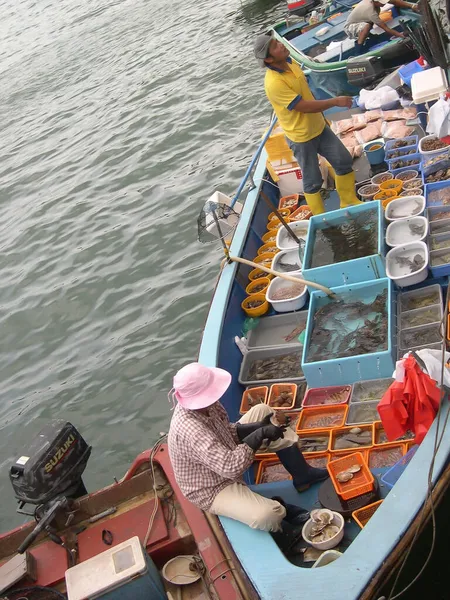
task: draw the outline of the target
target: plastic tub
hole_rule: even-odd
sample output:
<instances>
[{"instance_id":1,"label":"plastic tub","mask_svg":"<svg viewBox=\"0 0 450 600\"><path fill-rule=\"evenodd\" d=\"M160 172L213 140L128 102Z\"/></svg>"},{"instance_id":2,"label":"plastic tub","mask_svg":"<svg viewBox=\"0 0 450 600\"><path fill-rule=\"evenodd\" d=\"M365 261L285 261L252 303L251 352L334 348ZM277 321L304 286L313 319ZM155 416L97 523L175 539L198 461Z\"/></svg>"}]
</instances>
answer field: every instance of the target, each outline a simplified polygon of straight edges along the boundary
<instances>
[{"instance_id":1,"label":"plastic tub","mask_svg":"<svg viewBox=\"0 0 450 600\"><path fill-rule=\"evenodd\" d=\"M417 146L415 145L416 146L407 147L403 149L394 149L386 151L386 157L385 155L386 160L389 160L405 158L410 155L418 153L417 152Z\"/></svg>"},{"instance_id":2,"label":"plastic tub","mask_svg":"<svg viewBox=\"0 0 450 600\"><path fill-rule=\"evenodd\" d=\"M390 223L389 224L386 231L386 242L389 246L394 247L407 243L418 241L424 241L428 233L428 220L422 216L418 216L397 220ZM418 230L421 229L422 233Z\"/></svg>"},{"instance_id":3,"label":"plastic tub","mask_svg":"<svg viewBox=\"0 0 450 600\"><path fill-rule=\"evenodd\" d=\"M270 269L275 255L267 253L262 253L264 254L257 255L253 260L253 262L257 264L261 264Z\"/></svg>"},{"instance_id":4,"label":"plastic tub","mask_svg":"<svg viewBox=\"0 0 450 600\"><path fill-rule=\"evenodd\" d=\"M406 197L398 198L390 203L386 208L385 217L387 221L394 221L399 219L422 215L425 209L425 198L422 196L410 196Z\"/></svg>"},{"instance_id":5,"label":"plastic tub","mask_svg":"<svg viewBox=\"0 0 450 600\"><path fill-rule=\"evenodd\" d=\"M403 188L405 191L414 189L418 188L422 188L422 179L420 178L416 178L414 179L410 179L403 182Z\"/></svg>"},{"instance_id":6,"label":"plastic tub","mask_svg":"<svg viewBox=\"0 0 450 600\"><path fill-rule=\"evenodd\" d=\"M381 504L382 504L383 500L379 500L375 502L357 510L352 512L352 516L355 521L361 529L365 526Z\"/></svg>"},{"instance_id":7,"label":"plastic tub","mask_svg":"<svg viewBox=\"0 0 450 600\"><path fill-rule=\"evenodd\" d=\"M278 229L276 241L276 245L279 249L283 251L298 248L298 244L290 235L285 227ZM304 221L295 221L289 224L292 230L300 240L306 241L307 236L309 227L309 220Z\"/></svg>"},{"instance_id":8,"label":"plastic tub","mask_svg":"<svg viewBox=\"0 0 450 600\"><path fill-rule=\"evenodd\" d=\"M302 346L298 344L276 348L263 348L248 351L243 358L239 375L238 380L242 385L260 385L271 384L277 382L296 382L304 380L304 375L301 366ZM271 370L272 379L268 376L260 375L261 379L257 379L253 372L256 370L256 361L267 361L273 359L274 366ZM289 361L291 368L283 370L275 370L275 365L279 364L280 360ZM289 355L289 359L285 358Z\"/></svg>"},{"instance_id":9,"label":"plastic tub","mask_svg":"<svg viewBox=\"0 0 450 600\"><path fill-rule=\"evenodd\" d=\"M446 220L450 220L450 206L430 206L427 210L427 216L430 223L434 223L438 221Z\"/></svg>"},{"instance_id":10,"label":"plastic tub","mask_svg":"<svg viewBox=\"0 0 450 600\"><path fill-rule=\"evenodd\" d=\"M270 387L270 389L267 403L269 407L276 411L279 410L292 410L295 404L297 391L297 385L293 383L281 383L279 384L275 384ZM290 399L288 407L276 406L274 404L278 395L279 397L284 391L291 396L291 401Z\"/></svg>"},{"instance_id":11,"label":"plastic tub","mask_svg":"<svg viewBox=\"0 0 450 600\"><path fill-rule=\"evenodd\" d=\"M272 279L274 276L271 274L265 272L258 268L256 268L249 272L249 280L252 281L256 281L261 279L264 278Z\"/></svg>"},{"instance_id":12,"label":"plastic tub","mask_svg":"<svg viewBox=\"0 0 450 600\"><path fill-rule=\"evenodd\" d=\"M278 300L273 297L282 290L287 290L292 289L296 284L280 277L275 277L271 282L266 293L266 299L272 306L275 311L280 313L296 311L302 309L306 302L308 297L308 290L305 284L302 291L288 299L282 299ZM301 278L303 277L301 272L296 272L291 275L296 278Z\"/></svg>"},{"instance_id":13,"label":"plastic tub","mask_svg":"<svg viewBox=\"0 0 450 600\"><path fill-rule=\"evenodd\" d=\"M368 451L368 465L370 469L385 468L390 468L398 462L405 453L406 449L405 444L401 443L394 443L372 448Z\"/></svg>"},{"instance_id":14,"label":"plastic tub","mask_svg":"<svg viewBox=\"0 0 450 600\"><path fill-rule=\"evenodd\" d=\"M370 442L367 443L356 448L350 446L346 448L335 448L336 443L340 438L342 436L349 433L351 429L353 429L357 426L353 425L332 429L330 435L330 440L329 451L336 455L336 456L355 452L356 451L365 450L373 446L373 429L372 424L362 424L357 427L364 432L370 432Z\"/></svg>"},{"instance_id":15,"label":"plastic tub","mask_svg":"<svg viewBox=\"0 0 450 600\"><path fill-rule=\"evenodd\" d=\"M305 541L313 547L319 550L327 550L333 548L338 545L341 541L343 537L344 533L344 526L345 522L343 517L339 513L332 511L329 512L333 512L333 518L331 523L339 528L338 532L335 536L328 540L321 542L314 542L314 538L309 539L309 534L314 523L311 518L306 522L302 529L302 536Z\"/></svg>"},{"instance_id":16,"label":"plastic tub","mask_svg":"<svg viewBox=\"0 0 450 600\"><path fill-rule=\"evenodd\" d=\"M434 324L413 328L401 331L400 336L399 347L406 352L414 348L427 345L441 343L442 339L440 331L440 322Z\"/></svg>"},{"instance_id":17,"label":"plastic tub","mask_svg":"<svg viewBox=\"0 0 450 600\"><path fill-rule=\"evenodd\" d=\"M317 568L325 566L333 562L343 555L341 552L331 549L333 550L328 550L323 553L316 561L311 568Z\"/></svg>"},{"instance_id":18,"label":"plastic tub","mask_svg":"<svg viewBox=\"0 0 450 600\"><path fill-rule=\"evenodd\" d=\"M283 227L283 223L276 218L271 220L270 220L267 225L267 230L270 231L277 230L281 227ZM284 219L286 223L290 223L290 219L289 217L285 217Z\"/></svg>"},{"instance_id":19,"label":"plastic tub","mask_svg":"<svg viewBox=\"0 0 450 600\"><path fill-rule=\"evenodd\" d=\"M269 316L260 320L256 327L250 330L247 334L247 346L249 350L258 348L282 347L290 344L299 343L298 338L301 333L306 327L308 313L306 310L301 312Z\"/></svg>"},{"instance_id":20,"label":"plastic tub","mask_svg":"<svg viewBox=\"0 0 450 600\"><path fill-rule=\"evenodd\" d=\"M382 182L393 179L393 175L389 171L385 171L387 172L380 173L376 175L371 178L371 183L374 185L380 185Z\"/></svg>"},{"instance_id":21,"label":"plastic tub","mask_svg":"<svg viewBox=\"0 0 450 600\"><path fill-rule=\"evenodd\" d=\"M267 400L269 387L265 386L259 386L261 387L256 387L245 390L243 393L239 413L243 414L247 413L253 406L260 404L265 404Z\"/></svg>"},{"instance_id":22,"label":"plastic tub","mask_svg":"<svg viewBox=\"0 0 450 600\"><path fill-rule=\"evenodd\" d=\"M344 424L346 417L348 408L347 405L337 405L333 406L328 405L324 406L321 406L309 408L305 408L301 411L297 427L297 431L308 431L312 432L318 430L328 429L340 427Z\"/></svg>"},{"instance_id":23,"label":"plastic tub","mask_svg":"<svg viewBox=\"0 0 450 600\"><path fill-rule=\"evenodd\" d=\"M272 483L278 481L283 481L292 479L292 477L288 471L284 467L281 463L279 457L269 458L259 462L255 483L257 484L266 483ZM274 472L272 476L269 474L272 469Z\"/></svg>"},{"instance_id":24,"label":"plastic tub","mask_svg":"<svg viewBox=\"0 0 450 600\"><path fill-rule=\"evenodd\" d=\"M381 201L382 207L385 211L386 209L386 208L390 202L398 198L398 197L393 194L391 197ZM389 193L387 192L382 192L385 193Z\"/></svg>"},{"instance_id":25,"label":"plastic tub","mask_svg":"<svg viewBox=\"0 0 450 600\"><path fill-rule=\"evenodd\" d=\"M431 235L435 235L450 232L450 218L448 219L444 219L430 222L429 227L429 231Z\"/></svg>"},{"instance_id":26,"label":"plastic tub","mask_svg":"<svg viewBox=\"0 0 450 600\"><path fill-rule=\"evenodd\" d=\"M287 250L279 252L273 259L272 268L274 270L288 274L300 273L302 268L302 263L300 259L299 252L299 248L294 248L296 249ZM285 263L291 265L297 265L298 268L290 270L283 270L283 266L279 263Z\"/></svg>"},{"instance_id":27,"label":"plastic tub","mask_svg":"<svg viewBox=\"0 0 450 600\"><path fill-rule=\"evenodd\" d=\"M449 180L428 184L425 185L425 195L427 203L427 206L435 206L450 205L450 180Z\"/></svg>"},{"instance_id":28,"label":"plastic tub","mask_svg":"<svg viewBox=\"0 0 450 600\"><path fill-rule=\"evenodd\" d=\"M263 243L266 244L272 242L276 243L277 231L268 231L261 238Z\"/></svg>"},{"instance_id":29,"label":"plastic tub","mask_svg":"<svg viewBox=\"0 0 450 600\"><path fill-rule=\"evenodd\" d=\"M394 174L394 171L393 173L396 178L397 179L402 181L403 183L418 178L419 172L420 169L412 169L409 167L404 167L406 168L397 169Z\"/></svg>"},{"instance_id":30,"label":"plastic tub","mask_svg":"<svg viewBox=\"0 0 450 600\"><path fill-rule=\"evenodd\" d=\"M302 408L307 407L328 405L347 404L349 400L352 389L351 386L331 386L333 387L313 388L308 389L302 403Z\"/></svg>"},{"instance_id":31,"label":"plastic tub","mask_svg":"<svg viewBox=\"0 0 450 600\"><path fill-rule=\"evenodd\" d=\"M377 165L381 163L385 160L385 146L383 142L373 141L368 143L363 146L364 152L366 155L368 162L372 165Z\"/></svg>"},{"instance_id":32,"label":"plastic tub","mask_svg":"<svg viewBox=\"0 0 450 600\"><path fill-rule=\"evenodd\" d=\"M263 277L256 280L250 282L246 288L246 294L250 295L255 294L265 294L270 284L271 280L267 277Z\"/></svg>"},{"instance_id":33,"label":"plastic tub","mask_svg":"<svg viewBox=\"0 0 450 600\"><path fill-rule=\"evenodd\" d=\"M329 473L336 492L343 500L349 500L353 498L372 491L374 488L374 478L367 465L362 454L359 451L331 462L326 466ZM341 472L356 464L361 468L359 472L353 474L353 478L346 482L338 482L337 475Z\"/></svg>"},{"instance_id":34,"label":"plastic tub","mask_svg":"<svg viewBox=\"0 0 450 600\"><path fill-rule=\"evenodd\" d=\"M419 153L415 153L402 157L390 159L388 162L390 172L394 174L395 179L395 172L405 172L401 169L408 170L418 170L421 168L419 166L421 162L421 156ZM412 163L413 164L407 164L405 163Z\"/></svg>"},{"instance_id":35,"label":"plastic tub","mask_svg":"<svg viewBox=\"0 0 450 600\"><path fill-rule=\"evenodd\" d=\"M423 66L416 60L412 62L404 65L400 68L398 73L403 83L410 87L411 87L411 83L412 77L415 73L419 73L425 70L426 67Z\"/></svg>"},{"instance_id":36,"label":"plastic tub","mask_svg":"<svg viewBox=\"0 0 450 600\"><path fill-rule=\"evenodd\" d=\"M421 308L411 311L400 313L400 328L402 331L413 328L431 324L441 321L442 317L442 307L436 305L429 307Z\"/></svg>"},{"instance_id":37,"label":"plastic tub","mask_svg":"<svg viewBox=\"0 0 450 600\"><path fill-rule=\"evenodd\" d=\"M418 135L414 135L403 138L399 139L395 139L387 141L385 147L386 151L390 150L399 149L404 149L409 148L412 146L418 146ZM405 145L399 145L403 143Z\"/></svg>"},{"instance_id":38,"label":"plastic tub","mask_svg":"<svg viewBox=\"0 0 450 600\"><path fill-rule=\"evenodd\" d=\"M297 432L298 438L298 446L304 455L315 454L328 451L330 436L330 429L323 429L319 430L315 430L313 434L309 431ZM317 439L317 443L312 442L311 439ZM298 430L298 426L297 424L296 430Z\"/></svg>"},{"instance_id":39,"label":"plastic tub","mask_svg":"<svg viewBox=\"0 0 450 600\"><path fill-rule=\"evenodd\" d=\"M428 271L429 255L427 246L423 241L413 242L392 248L386 255L386 275L400 287L406 287L417 284L425 280L428 275ZM397 261L404 260L414 261L417 256L424 262L418 269L412 272L410 264L401 264Z\"/></svg>"},{"instance_id":40,"label":"plastic tub","mask_svg":"<svg viewBox=\"0 0 450 600\"><path fill-rule=\"evenodd\" d=\"M388 201L387 203L397 198L397 194L395 191L391 190L381 190L374 196L374 200L377 200L382 201L383 206L385 202Z\"/></svg>"},{"instance_id":41,"label":"plastic tub","mask_svg":"<svg viewBox=\"0 0 450 600\"><path fill-rule=\"evenodd\" d=\"M375 195L380 191L380 187L377 185L371 184L367 184L369 185L362 186L357 192L360 197L364 200L370 200L374 199Z\"/></svg>"},{"instance_id":42,"label":"plastic tub","mask_svg":"<svg viewBox=\"0 0 450 600\"><path fill-rule=\"evenodd\" d=\"M281 216L285 218L290 216L290 212L292 212L287 208L283 208L278 211L281 215ZM278 221L279 219L278 215L274 212L273 212L269 214L268 219L269 222L274 220Z\"/></svg>"},{"instance_id":43,"label":"plastic tub","mask_svg":"<svg viewBox=\"0 0 450 600\"><path fill-rule=\"evenodd\" d=\"M390 489L392 489L412 459L419 446L415 445L392 467L384 474L381 478L382 483L386 485Z\"/></svg>"},{"instance_id":44,"label":"plastic tub","mask_svg":"<svg viewBox=\"0 0 450 600\"><path fill-rule=\"evenodd\" d=\"M272 242L269 242L259 247L257 255L260 256L263 254L269 254L273 255L279 252L279 248L277 247L276 243Z\"/></svg>"},{"instance_id":45,"label":"plastic tub","mask_svg":"<svg viewBox=\"0 0 450 600\"><path fill-rule=\"evenodd\" d=\"M441 307L441 311L443 306L442 287L438 284L433 284L416 290L400 293L399 298L400 310L403 312L410 311L421 308L437 305Z\"/></svg>"},{"instance_id":46,"label":"plastic tub","mask_svg":"<svg viewBox=\"0 0 450 600\"><path fill-rule=\"evenodd\" d=\"M384 378L382 379L370 380L357 382L353 385L353 389L350 404L352 405L356 403L377 401L379 402L387 390L394 381L392 378Z\"/></svg>"},{"instance_id":47,"label":"plastic tub","mask_svg":"<svg viewBox=\"0 0 450 600\"><path fill-rule=\"evenodd\" d=\"M259 317L267 313L269 309L269 304L266 299L266 295L264 293L260 294L253 294L244 299L245 300L241 303L241 307L244 311L249 317ZM257 302L260 301L260 305L256 307L250 307L249 304L252 303Z\"/></svg>"},{"instance_id":48,"label":"plastic tub","mask_svg":"<svg viewBox=\"0 0 450 600\"><path fill-rule=\"evenodd\" d=\"M312 211L310 210L308 206L301 206L293 212L291 213L290 218L291 221L304 220L309 220L309 219L312 215Z\"/></svg>"},{"instance_id":49,"label":"plastic tub","mask_svg":"<svg viewBox=\"0 0 450 600\"><path fill-rule=\"evenodd\" d=\"M416 188L407 190L400 193L399 196L400 197L404 197L412 195L423 195L423 188L419 187L421 188Z\"/></svg>"},{"instance_id":50,"label":"plastic tub","mask_svg":"<svg viewBox=\"0 0 450 600\"><path fill-rule=\"evenodd\" d=\"M448 144L436 150L433 150L427 151L423 149L424 142L428 142L427 141L432 139L436 139L438 137L435 135L429 135L425 136L419 140L418 148L418 152L423 156L428 157L436 155L441 153L450 148Z\"/></svg>"},{"instance_id":51,"label":"plastic tub","mask_svg":"<svg viewBox=\"0 0 450 600\"><path fill-rule=\"evenodd\" d=\"M430 269L434 277L439 277L446 276L450 274L450 251L446 249L441 250L433 251L430 252Z\"/></svg>"},{"instance_id":52,"label":"plastic tub","mask_svg":"<svg viewBox=\"0 0 450 600\"><path fill-rule=\"evenodd\" d=\"M300 200L300 195L298 194L294 194L282 197L281 196L278 207L280 209L288 209L290 213L294 212L297 208Z\"/></svg>"},{"instance_id":53,"label":"plastic tub","mask_svg":"<svg viewBox=\"0 0 450 600\"><path fill-rule=\"evenodd\" d=\"M346 425L357 425L371 423L375 420L379 419L377 407L380 401L376 400L374 401L363 402L357 403L352 403L349 407L346 420Z\"/></svg>"}]
</instances>

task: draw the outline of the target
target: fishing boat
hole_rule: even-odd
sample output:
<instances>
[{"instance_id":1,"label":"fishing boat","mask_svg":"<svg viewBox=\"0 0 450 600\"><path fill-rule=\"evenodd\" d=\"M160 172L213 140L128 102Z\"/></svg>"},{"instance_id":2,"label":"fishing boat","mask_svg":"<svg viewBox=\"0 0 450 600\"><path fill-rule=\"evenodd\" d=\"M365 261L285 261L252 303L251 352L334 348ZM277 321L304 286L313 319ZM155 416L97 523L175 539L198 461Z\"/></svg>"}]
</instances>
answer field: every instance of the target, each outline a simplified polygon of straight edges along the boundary
<instances>
[{"instance_id":1,"label":"fishing boat","mask_svg":"<svg viewBox=\"0 0 450 600\"><path fill-rule=\"evenodd\" d=\"M357 90L375 81L374 68L379 79L397 67L419 57L407 39L392 39L381 29L375 26L372 30L370 38L366 42L368 52L356 58L354 56L355 41L347 38L344 29L348 17L354 4L351 0L340 0L325 7L320 21L312 26L307 18L294 23L288 18L274 25L271 29L275 38L282 42L289 49L292 58L300 64L307 74L311 85L317 98L326 98L340 94L355 94ZM405 24L414 26L420 18L417 14L409 10L398 11L395 7L388 8L379 13L386 16L386 22L390 28L402 32ZM360 67L355 72L355 66Z\"/></svg>"}]
</instances>

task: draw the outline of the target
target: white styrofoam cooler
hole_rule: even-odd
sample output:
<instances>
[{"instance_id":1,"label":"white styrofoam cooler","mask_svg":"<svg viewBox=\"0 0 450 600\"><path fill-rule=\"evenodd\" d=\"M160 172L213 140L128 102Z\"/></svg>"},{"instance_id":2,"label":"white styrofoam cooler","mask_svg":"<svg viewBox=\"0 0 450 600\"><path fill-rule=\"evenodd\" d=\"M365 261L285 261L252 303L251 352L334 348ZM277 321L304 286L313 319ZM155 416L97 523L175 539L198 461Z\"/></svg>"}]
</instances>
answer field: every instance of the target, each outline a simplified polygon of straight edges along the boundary
<instances>
[{"instance_id":1,"label":"white styrofoam cooler","mask_svg":"<svg viewBox=\"0 0 450 600\"><path fill-rule=\"evenodd\" d=\"M156 567L141 545L139 538L136 536L119 544L67 570L65 575L68 600L90 600L96 598L101 598L105 600L146 600L150 598L154 600L163 600L167 598L161 578Z\"/></svg>"},{"instance_id":2,"label":"white styrofoam cooler","mask_svg":"<svg viewBox=\"0 0 450 600\"><path fill-rule=\"evenodd\" d=\"M441 94L447 90L448 85L446 76L444 70L440 67L435 67L424 71L413 74L411 81L411 89L414 103L419 104L434 100L438 100Z\"/></svg>"}]
</instances>

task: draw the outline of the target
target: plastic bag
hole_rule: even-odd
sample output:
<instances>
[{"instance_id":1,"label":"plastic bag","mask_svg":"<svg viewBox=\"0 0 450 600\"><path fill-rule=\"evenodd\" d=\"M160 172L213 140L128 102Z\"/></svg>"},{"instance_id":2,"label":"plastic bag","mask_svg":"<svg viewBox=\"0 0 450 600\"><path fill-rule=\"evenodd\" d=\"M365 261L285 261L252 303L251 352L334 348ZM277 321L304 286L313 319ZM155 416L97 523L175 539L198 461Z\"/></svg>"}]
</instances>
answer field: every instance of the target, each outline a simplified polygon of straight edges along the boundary
<instances>
[{"instance_id":1,"label":"plastic bag","mask_svg":"<svg viewBox=\"0 0 450 600\"><path fill-rule=\"evenodd\" d=\"M411 136L414 131L414 127L410 126L406 126L406 121L399 121L383 122L382 126L381 131L383 137L389 139L398 139Z\"/></svg>"},{"instance_id":2,"label":"plastic bag","mask_svg":"<svg viewBox=\"0 0 450 600\"><path fill-rule=\"evenodd\" d=\"M380 120L368 124L364 129L355 132L355 136L359 144L364 144L380 137L381 137L381 127L382 123Z\"/></svg>"},{"instance_id":3,"label":"plastic bag","mask_svg":"<svg viewBox=\"0 0 450 600\"><path fill-rule=\"evenodd\" d=\"M408 107L408 108L393 110L386 110L382 111L382 117L384 121L407 120L412 119L416 117L417 113L416 109L413 107Z\"/></svg>"},{"instance_id":4,"label":"plastic bag","mask_svg":"<svg viewBox=\"0 0 450 600\"><path fill-rule=\"evenodd\" d=\"M384 86L375 90L367 90L365 89L361 90L359 98L359 106L364 106L366 110L370 110L380 108L387 108L390 106L394 106L399 100L399 95L395 90L388 86Z\"/></svg>"},{"instance_id":5,"label":"plastic bag","mask_svg":"<svg viewBox=\"0 0 450 600\"><path fill-rule=\"evenodd\" d=\"M435 135L439 138L445 137L450 134L450 105L448 101L441 98L428 110L428 124L426 129L427 133Z\"/></svg>"},{"instance_id":6,"label":"plastic bag","mask_svg":"<svg viewBox=\"0 0 450 600\"><path fill-rule=\"evenodd\" d=\"M382 118L382 113L381 109L377 109L373 110L370 110L365 113L366 123L370 123L371 122L376 121Z\"/></svg>"},{"instance_id":7,"label":"plastic bag","mask_svg":"<svg viewBox=\"0 0 450 600\"><path fill-rule=\"evenodd\" d=\"M354 126L352 118L350 118L332 122L331 128L334 133L338 135L342 135L347 133L353 131Z\"/></svg>"},{"instance_id":8,"label":"plastic bag","mask_svg":"<svg viewBox=\"0 0 450 600\"><path fill-rule=\"evenodd\" d=\"M354 130L362 129L362 128L366 127L367 122L366 120L366 116L365 112L360 114L356 114L352 115L353 127Z\"/></svg>"}]
</instances>

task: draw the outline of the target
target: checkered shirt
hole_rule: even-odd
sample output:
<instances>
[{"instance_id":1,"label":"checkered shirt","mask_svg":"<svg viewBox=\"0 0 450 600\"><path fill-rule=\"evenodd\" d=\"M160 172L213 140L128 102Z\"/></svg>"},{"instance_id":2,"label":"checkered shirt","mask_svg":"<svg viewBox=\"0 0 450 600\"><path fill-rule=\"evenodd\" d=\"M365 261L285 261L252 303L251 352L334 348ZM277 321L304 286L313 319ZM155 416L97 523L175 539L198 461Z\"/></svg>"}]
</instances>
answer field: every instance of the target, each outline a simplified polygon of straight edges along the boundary
<instances>
[{"instance_id":1,"label":"checkered shirt","mask_svg":"<svg viewBox=\"0 0 450 600\"><path fill-rule=\"evenodd\" d=\"M195 410L188 410L177 404L171 422L168 438L169 453L176 480L184 496L199 508L208 510L219 492L229 485L237 481L242 481L242 475L253 462L255 452L246 444L239 444L235 424L230 423L226 412L221 403L217 402L210 407L207 415Z\"/></svg>"}]
</instances>

